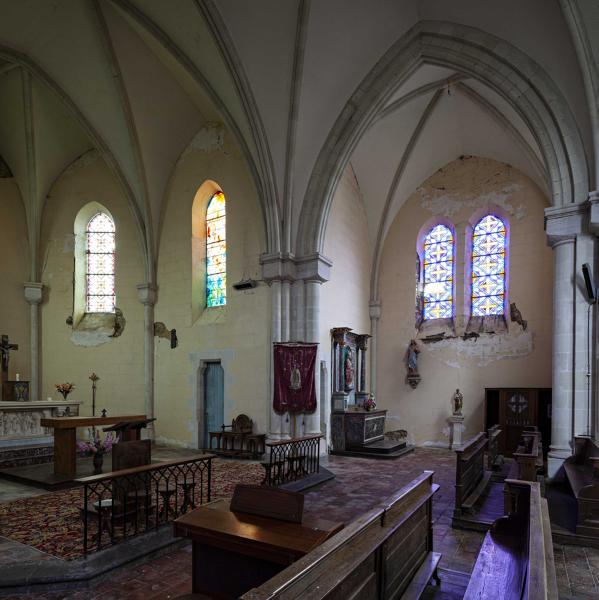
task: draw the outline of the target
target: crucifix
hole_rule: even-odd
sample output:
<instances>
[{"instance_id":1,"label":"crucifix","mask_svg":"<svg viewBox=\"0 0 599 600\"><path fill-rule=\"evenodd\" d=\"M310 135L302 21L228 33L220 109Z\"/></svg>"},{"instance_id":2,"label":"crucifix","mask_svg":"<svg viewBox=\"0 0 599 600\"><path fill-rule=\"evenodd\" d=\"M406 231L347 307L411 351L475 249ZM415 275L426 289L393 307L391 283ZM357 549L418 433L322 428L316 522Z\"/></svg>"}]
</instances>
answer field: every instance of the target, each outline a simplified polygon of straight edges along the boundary
<instances>
[{"instance_id":1,"label":"crucifix","mask_svg":"<svg viewBox=\"0 0 599 600\"><path fill-rule=\"evenodd\" d=\"M3 334L0 338L0 352L1 358L0 379L0 394L3 386L3 382L8 381L9 377L8 371L9 359L9 354L11 350L18 350L18 344L10 344L8 335Z\"/></svg>"}]
</instances>

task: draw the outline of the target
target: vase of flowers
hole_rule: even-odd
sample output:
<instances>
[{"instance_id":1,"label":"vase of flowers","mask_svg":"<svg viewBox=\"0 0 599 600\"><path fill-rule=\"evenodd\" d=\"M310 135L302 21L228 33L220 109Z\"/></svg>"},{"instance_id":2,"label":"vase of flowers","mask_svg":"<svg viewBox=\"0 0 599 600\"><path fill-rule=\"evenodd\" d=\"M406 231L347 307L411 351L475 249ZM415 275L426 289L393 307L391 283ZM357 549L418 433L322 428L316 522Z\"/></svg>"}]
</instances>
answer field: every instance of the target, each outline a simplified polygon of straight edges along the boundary
<instances>
[{"instance_id":1,"label":"vase of flowers","mask_svg":"<svg viewBox=\"0 0 599 600\"><path fill-rule=\"evenodd\" d=\"M376 407L376 403L373 395L371 393L363 402L363 407L366 411L370 411L375 409Z\"/></svg>"},{"instance_id":2,"label":"vase of flowers","mask_svg":"<svg viewBox=\"0 0 599 600\"><path fill-rule=\"evenodd\" d=\"M103 459L105 454L110 452L114 444L118 443L118 437L111 432L107 433L104 439L101 438L98 430L92 427L89 431L89 439L85 441L77 441L77 450L84 455L93 457L94 474L98 474L102 473Z\"/></svg>"},{"instance_id":3,"label":"vase of flowers","mask_svg":"<svg viewBox=\"0 0 599 600\"><path fill-rule=\"evenodd\" d=\"M59 393L63 396L64 400L66 401L68 395L75 389L75 385L73 383L65 382L67 383L55 384L55 387Z\"/></svg>"}]
</instances>

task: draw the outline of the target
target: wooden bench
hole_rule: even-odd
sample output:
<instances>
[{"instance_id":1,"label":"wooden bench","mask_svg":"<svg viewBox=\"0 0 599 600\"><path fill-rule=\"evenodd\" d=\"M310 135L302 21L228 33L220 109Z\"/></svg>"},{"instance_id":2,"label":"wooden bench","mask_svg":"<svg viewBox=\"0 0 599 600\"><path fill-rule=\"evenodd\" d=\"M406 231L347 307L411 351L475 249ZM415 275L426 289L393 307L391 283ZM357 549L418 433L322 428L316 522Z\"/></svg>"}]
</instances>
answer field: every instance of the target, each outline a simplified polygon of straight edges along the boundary
<instances>
[{"instance_id":1,"label":"wooden bench","mask_svg":"<svg viewBox=\"0 0 599 600\"><path fill-rule=\"evenodd\" d=\"M436 570L441 555L432 551L432 498L439 486L433 483L433 472L426 472L404 487L384 503L371 510L337 534L259 587L253 589L242 596L243 600L305 599L316 600L363 600L412 599L419 598L432 577L438 580Z\"/></svg>"},{"instance_id":2,"label":"wooden bench","mask_svg":"<svg viewBox=\"0 0 599 600\"><path fill-rule=\"evenodd\" d=\"M543 468L543 460L541 436L538 431L523 431L517 450L513 454L513 461L507 478L527 481L537 481L537 475Z\"/></svg>"},{"instance_id":3,"label":"wooden bench","mask_svg":"<svg viewBox=\"0 0 599 600\"><path fill-rule=\"evenodd\" d=\"M577 502L577 517L576 534L599 537L599 449L590 437L578 436L575 439L574 454L564 461L564 470Z\"/></svg>"},{"instance_id":4,"label":"wooden bench","mask_svg":"<svg viewBox=\"0 0 599 600\"><path fill-rule=\"evenodd\" d=\"M541 496L539 483L506 480L505 486L506 516L497 520L485 537L474 568L463 600L557 600L558 596L551 532L547 503Z\"/></svg>"},{"instance_id":5,"label":"wooden bench","mask_svg":"<svg viewBox=\"0 0 599 600\"><path fill-rule=\"evenodd\" d=\"M499 437L501 433L500 425L497 424L491 427L487 430L487 469L491 472L499 468Z\"/></svg>"},{"instance_id":6,"label":"wooden bench","mask_svg":"<svg viewBox=\"0 0 599 600\"><path fill-rule=\"evenodd\" d=\"M484 456L488 441L485 433L481 432L471 440L461 449L456 450L456 474L454 520L471 510L478 499L485 490L491 478L491 472L485 469Z\"/></svg>"}]
</instances>

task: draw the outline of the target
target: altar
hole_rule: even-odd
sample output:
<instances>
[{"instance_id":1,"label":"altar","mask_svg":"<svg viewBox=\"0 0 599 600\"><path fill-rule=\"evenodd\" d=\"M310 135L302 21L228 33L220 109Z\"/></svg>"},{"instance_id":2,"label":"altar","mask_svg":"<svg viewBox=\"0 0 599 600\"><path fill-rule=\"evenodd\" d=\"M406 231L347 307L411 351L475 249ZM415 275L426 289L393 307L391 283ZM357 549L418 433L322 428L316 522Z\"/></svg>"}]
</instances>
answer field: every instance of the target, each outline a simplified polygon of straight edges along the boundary
<instances>
[{"instance_id":1,"label":"altar","mask_svg":"<svg viewBox=\"0 0 599 600\"><path fill-rule=\"evenodd\" d=\"M0 448L21 446L48 443L52 444L52 430L42 425L42 420L60 417L67 415L78 416L80 406L83 402L70 400L66 401L61 400L59 401L32 401L0 402Z\"/></svg>"},{"instance_id":2,"label":"altar","mask_svg":"<svg viewBox=\"0 0 599 600\"><path fill-rule=\"evenodd\" d=\"M396 458L412 450L413 446L408 446L405 439L389 438L385 435L385 424L387 410L375 408L373 401L366 385L366 359L370 334L358 334L346 327L331 329L332 341L332 393L331 432L332 454L363 456L378 458Z\"/></svg>"}]
</instances>

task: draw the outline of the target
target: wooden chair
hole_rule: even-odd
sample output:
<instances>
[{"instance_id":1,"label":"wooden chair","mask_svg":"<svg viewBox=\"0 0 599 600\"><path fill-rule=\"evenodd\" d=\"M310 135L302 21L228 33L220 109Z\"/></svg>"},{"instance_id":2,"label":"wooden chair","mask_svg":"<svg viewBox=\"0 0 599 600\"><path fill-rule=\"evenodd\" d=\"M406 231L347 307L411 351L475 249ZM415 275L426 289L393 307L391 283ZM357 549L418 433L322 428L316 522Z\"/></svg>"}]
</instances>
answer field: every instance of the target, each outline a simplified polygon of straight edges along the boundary
<instances>
[{"instance_id":1,"label":"wooden chair","mask_svg":"<svg viewBox=\"0 0 599 600\"><path fill-rule=\"evenodd\" d=\"M247 436L252 434L253 428L253 422L246 414L241 414L233 420L230 426L223 425L222 440L222 450L232 452L230 453L243 452L245 444L245 440ZM226 428L230 428L230 431L225 431ZM236 444L238 442L238 446L236 449Z\"/></svg>"}]
</instances>

